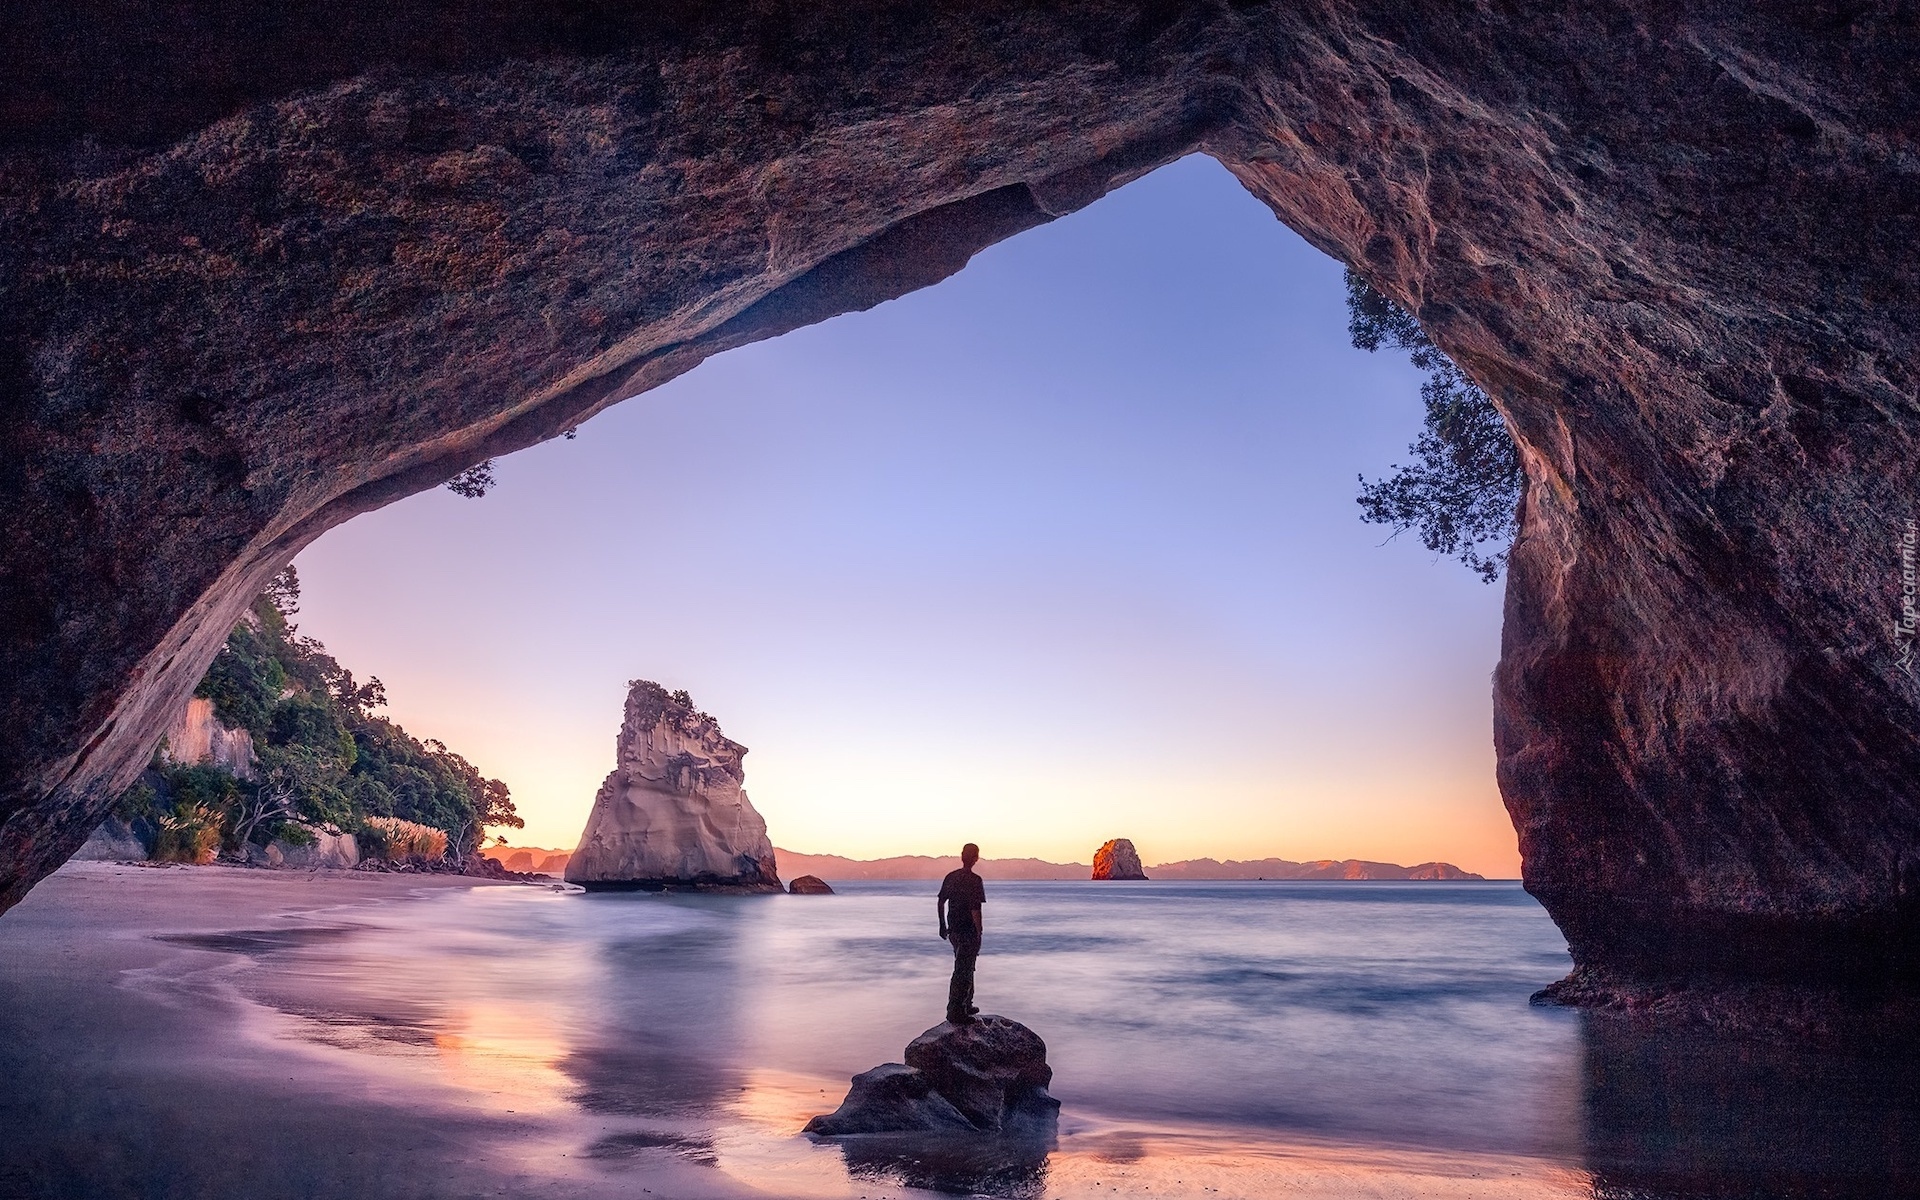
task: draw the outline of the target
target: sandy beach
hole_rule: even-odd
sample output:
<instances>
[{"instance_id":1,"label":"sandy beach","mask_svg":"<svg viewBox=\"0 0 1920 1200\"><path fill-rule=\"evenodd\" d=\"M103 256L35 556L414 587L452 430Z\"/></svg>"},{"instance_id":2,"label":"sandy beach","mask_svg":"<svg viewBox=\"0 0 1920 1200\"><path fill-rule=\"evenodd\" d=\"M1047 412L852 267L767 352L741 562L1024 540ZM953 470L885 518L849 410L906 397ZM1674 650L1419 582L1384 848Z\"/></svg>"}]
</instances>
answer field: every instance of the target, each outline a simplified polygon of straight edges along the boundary
<instances>
[{"instance_id":1,"label":"sandy beach","mask_svg":"<svg viewBox=\"0 0 1920 1200\"><path fill-rule=\"evenodd\" d=\"M554 1136L550 1123L462 1100L423 1078L411 1085L377 1069L378 1055L345 1053L291 1034L246 989L270 971L273 948L334 936L376 906L399 905L434 890L494 885L458 877L77 863L64 867L0 922L0 1004L9 1032L0 1053L9 1085L0 1101L0 1125L11 1131L0 1157L0 1193L25 1196L453 1197L630 1194L629 1186L527 1152ZM665 1161L651 1168L661 1191L690 1197L744 1194ZM308 1013L325 1013L342 999L310 988L303 997Z\"/></svg>"},{"instance_id":2,"label":"sandy beach","mask_svg":"<svg viewBox=\"0 0 1920 1200\"><path fill-rule=\"evenodd\" d=\"M66 866L0 922L0 1070L10 1082L0 1101L0 1194L37 1197L165 1197L804 1196L832 1200L922 1194L898 1156L873 1160L798 1136L806 1117L837 1102L845 1079L773 1069L722 1073L711 1098L653 1111L593 1099L620 1083L597 1079L540 1019L541 1009L478 1005L452 1015L436 987L369 968L345 976L314 951L374 929L403 941L453 888L541 889L456 878L82 863ZM1003 1194L1026 1196L1475 1197L1591 1195L1587 1175L1537 1158L1358 1147L1083 1117L1068 1107L1057 1141L1038 1168L1010 1176ZM567 980L532 969L529 989L569 987Z\"/></svg>"}]
</instances>

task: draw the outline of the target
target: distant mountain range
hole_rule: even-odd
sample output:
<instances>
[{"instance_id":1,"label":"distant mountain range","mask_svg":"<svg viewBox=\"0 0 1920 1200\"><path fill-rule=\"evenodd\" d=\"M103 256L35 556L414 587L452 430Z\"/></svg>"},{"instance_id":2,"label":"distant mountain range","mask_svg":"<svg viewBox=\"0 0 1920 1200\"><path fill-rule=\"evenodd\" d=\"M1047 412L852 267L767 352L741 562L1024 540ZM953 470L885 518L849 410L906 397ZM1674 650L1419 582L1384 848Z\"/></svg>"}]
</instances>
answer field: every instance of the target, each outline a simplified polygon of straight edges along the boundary
<instances>
[{"instance_id":1,"label":"distant mountain range","mask_svg":"<svg viewBox=\"0 0 1920 1200\"><path fill-rule=\"evenodd\" d=\"M1146 874L1155 880L1480 880L1484 877L1444 862L1427 862L1412 866L1353 859L1300 862L1275 858L1245 861L1203 858L1146 866ZM958 857L902 856L862 861L834 855L810 855L776 848L777 871L784 880L810 874L829 880L934 880L959 867ZM1090 864L1052 862L1034 858L983 859L977 869L988 878L1006 880L1088 880L1092 874ZM566 850L500 846L483 851L509 869L561 876L571 852Z\"/></svg>"},{"instance_id":2,"label":"distant mountain range","mask_svg":"<svg viewBox=\"0 0 1920 1200\"><path fill-rule=\"evenodd\" d=\"M1354 859L1299 862L1274 858L1248 861L1199 859L1145 866L1149 879L1160 880L1479 880L1485 877L1443 862L1427 862L1412 867ZM874 860L858 860L832 855L810 855L777 848L777 867L782 876L812 874L831 881L835 879L910 880L937 879L959 866L958 857L901 856ZM983 859L977 868L985 877L1009 880L1088 880L1092 874L1090 864L1051 862L1033 858Z\"/></svg>"}]
</instances>

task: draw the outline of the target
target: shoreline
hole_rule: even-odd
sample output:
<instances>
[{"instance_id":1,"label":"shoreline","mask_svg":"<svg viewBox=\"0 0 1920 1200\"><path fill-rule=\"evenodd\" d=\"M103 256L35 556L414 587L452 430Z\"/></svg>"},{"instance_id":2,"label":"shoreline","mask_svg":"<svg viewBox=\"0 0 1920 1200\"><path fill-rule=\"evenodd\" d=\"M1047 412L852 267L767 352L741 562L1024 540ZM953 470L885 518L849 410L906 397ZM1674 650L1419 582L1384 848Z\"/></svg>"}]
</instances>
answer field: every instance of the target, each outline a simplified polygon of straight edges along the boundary
<instances>
[{"instance_id":1,"label":"shoreline","mask_svg":"<svg viewBox=\"0 0 1920 1200\"><path fill-rule=\"evenodd\" d=\"M632 1188L555 1148L562 1130L536 1114L474 1104L371 1055L317 1042L292 1028L302 1020L335 1021L325 989L306 986L297 1006L264 1005L250 993L274 979L274 952L353 931L376 914L400 912L433 893L535 885L455 875L272 870L218 865L79 863L63 867L0 920L0 1009L12 1031L0 1049L0 1066L16 1084L0 1100L0 1123L13 1143L0 1153L0 1193L56 1197L132 1195L438 1199L486 1194L591 1198L631 1194ZM649 1172L678 1195L729 1200L760 1194L663 1161Z\"/></svg>"},{"instance_id":2,"label":"shoreline","mask_svg":"<svg viewBox=\"0 0 1920 1200\"><path fill-rule=\"evenodd\" d=\"M16 1132L0 1158L0 1190L39 1196L145 1194L166 1179L169 1195L274 1197L633 1196L707 1197L806 1196L828 1200L933 1194L872 1175L872 1143L816 1143L798 1134L808 1114L833 1108L846 1082L750 1069L723 1111L650 1124L583 1110L565 1073L478 1032L441 1029L397 996L383 1007L318 969L301 969L303 949L376 930L398 936L433 919L432 900L463 890L509 887L550 893L553 886L459 876L84 863L65 866L0 921L0 1014L14 1031L0 1057L15 1086L0 1101L0 1126ZM1251 1130L1112 1120L1069 1109L1038 1176L1017 1194L1071 1199L1131 1192L1163 1196L1590 1196L1590 1177L1562 1163L1505 1155L1330 1143Z\"/></svg>"}]
</instances>

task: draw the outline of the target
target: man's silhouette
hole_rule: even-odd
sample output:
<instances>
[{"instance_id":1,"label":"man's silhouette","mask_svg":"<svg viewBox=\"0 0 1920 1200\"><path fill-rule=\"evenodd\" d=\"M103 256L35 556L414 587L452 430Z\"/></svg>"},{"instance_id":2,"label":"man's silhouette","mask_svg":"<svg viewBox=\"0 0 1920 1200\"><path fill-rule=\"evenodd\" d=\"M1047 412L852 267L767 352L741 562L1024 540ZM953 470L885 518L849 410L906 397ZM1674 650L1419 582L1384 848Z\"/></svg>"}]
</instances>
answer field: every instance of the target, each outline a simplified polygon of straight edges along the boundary
<instances>
[{"instance_id":1,"label":"man's silhouette","mask_svg":"<svg viewBox=\"0 0 1920 1200\"><path fill-rule=\"evenodd\" d=\"M983 880L972 870L980 854L977 844L968 843L961 851L962 867L948 874L943 881L936 903L940 936L951 943L955 957L946 1015L948 1023L967 1024L978 1010L973 1004L975 967L982 944L984 891Z\"/></svg>"}]
</instances>

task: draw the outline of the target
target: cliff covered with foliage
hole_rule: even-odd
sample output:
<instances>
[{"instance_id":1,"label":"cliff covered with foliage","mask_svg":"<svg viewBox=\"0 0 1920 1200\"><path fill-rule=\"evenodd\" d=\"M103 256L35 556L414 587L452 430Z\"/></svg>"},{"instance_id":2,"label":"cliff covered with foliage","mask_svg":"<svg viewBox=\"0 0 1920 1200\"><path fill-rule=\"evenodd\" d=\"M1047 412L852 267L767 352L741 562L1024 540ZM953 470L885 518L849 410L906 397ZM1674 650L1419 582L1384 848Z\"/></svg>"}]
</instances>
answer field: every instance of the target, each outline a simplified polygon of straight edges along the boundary
<instances>
[{"instance_id":1,"label":"cliff covered with foliage","mask_svg":"<svg viewBox=\"0 0 1920 1200\"><path fill-rule=\"evenodd\" d=\"M435 739L417 739L377 712L387 700L377 676L362 684L315 639L301 636L291 617L298 612L299 579L289 567L253 603L194 692L210 700L222 725L250 732L259 762L250 781L212 766L170 762L165 753L122 799L116 815L149 829L158 858L208 858L216 849L238 854L278 839L300 845L311 839L313 830L330 828L353 833L375 854L389 847L394 819L445 832L443 855L459 860L476 853L486 827L522 827L505 783L484 777L471 763Z\"/></svg>"}]
</instances>

